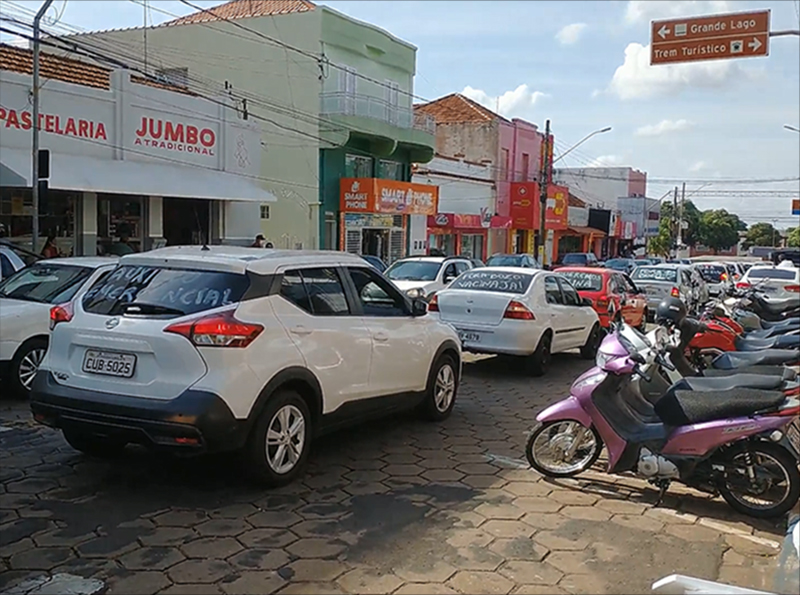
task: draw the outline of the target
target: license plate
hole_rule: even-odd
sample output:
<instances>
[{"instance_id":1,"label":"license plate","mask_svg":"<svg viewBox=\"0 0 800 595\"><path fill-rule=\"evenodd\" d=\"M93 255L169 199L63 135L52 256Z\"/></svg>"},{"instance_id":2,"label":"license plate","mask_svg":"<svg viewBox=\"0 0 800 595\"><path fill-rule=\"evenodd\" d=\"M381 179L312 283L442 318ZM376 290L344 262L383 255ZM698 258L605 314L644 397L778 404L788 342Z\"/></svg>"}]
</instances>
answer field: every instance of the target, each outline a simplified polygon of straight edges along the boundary
<instances>
[{"instance_id":1,"label":"license plate","mask_svg":"<svg viewBox=\"0 0 800 595\"><path fill-rule=\"evenodd\" d=\"M103 375L126 378L131 378L134 373L136 362L136 356L132 354L113 352L109 352L94 350L87 350L84 357L82 368L84 373Z\"/></svg>"},{"instance_id":2,"label":"license plate","mask_svg":"<svg viewBox=\"0 0 800 595\"><path fill-rule=\"evenodd\" d=\"M777 288L775 287L767 286L763 286L762 289L764 292L769 293L773 293L777 292Z\"/></svg>"},{"instance_id":3,"label":"license plate","mask_svg":"<svg viewBox=\"0 0 800 595\"><path fill-rule=\"evenodd\" d=\"M480 341L480 334L475 332L463 331L458 330L458 335L462 343L468 342L475 343Z\"/></svg>"},{"instance_id":4,"label":"license plate","mask_svg":"<svg viewBox=\"0 0 800 595\"><path fill-rule=\"evenodd\" d=\"M796 419L787 427L787 437L790 443L795 450L795 454L800 454L800 420Z\"/></svg>"}]
</instances>

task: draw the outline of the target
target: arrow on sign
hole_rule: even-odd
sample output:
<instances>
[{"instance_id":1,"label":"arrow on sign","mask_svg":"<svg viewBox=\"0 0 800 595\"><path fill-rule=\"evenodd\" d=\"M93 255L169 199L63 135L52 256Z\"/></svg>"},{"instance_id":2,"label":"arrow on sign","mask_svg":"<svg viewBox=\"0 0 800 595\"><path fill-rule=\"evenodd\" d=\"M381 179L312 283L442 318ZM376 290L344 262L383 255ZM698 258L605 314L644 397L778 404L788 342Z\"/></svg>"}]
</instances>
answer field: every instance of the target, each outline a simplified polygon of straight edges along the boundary
<instances>
[{"instance_id":1,"label":"arrow on sign","mask_svg":"<svg viewBox=\"0 0 800 595\"><path fill-rule=\"evenodd\" d=\"M750 47L754 52L758 50L763 44L756 38L754 36L753 41L752 41L748 43L748 47Z\"/></svg>"},{"instance_id":2,"label":"arrow on sign","mask_svg":"<svg viewBox=\"0 0 800 595\"><path fill-rule=\"evenodd\" d=\"M662 25L658 32L657 32L662 39L665 39L668 34L669 34L671 30L665 25Z\"/></svg>"}]
</instances>

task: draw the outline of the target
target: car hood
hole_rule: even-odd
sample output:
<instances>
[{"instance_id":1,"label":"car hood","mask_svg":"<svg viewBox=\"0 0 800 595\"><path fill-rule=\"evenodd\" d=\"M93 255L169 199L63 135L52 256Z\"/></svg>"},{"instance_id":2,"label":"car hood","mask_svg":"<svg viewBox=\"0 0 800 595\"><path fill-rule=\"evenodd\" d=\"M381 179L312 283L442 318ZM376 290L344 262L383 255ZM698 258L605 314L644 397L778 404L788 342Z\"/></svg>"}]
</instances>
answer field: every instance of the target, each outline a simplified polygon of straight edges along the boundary
<instances>
[{"instance_id":1,"label":"car hood","mask_svg":"<svg viewBox=\"0 0 800 595\"><path fill-rule=\"evenodd\" d=\"M396 287L402 291L407 291L411 289L419 288L427 291L431 288L435 287L436 281L403 280L398 280L396 281L392 281Z\"/></svg>"}]
</instances>

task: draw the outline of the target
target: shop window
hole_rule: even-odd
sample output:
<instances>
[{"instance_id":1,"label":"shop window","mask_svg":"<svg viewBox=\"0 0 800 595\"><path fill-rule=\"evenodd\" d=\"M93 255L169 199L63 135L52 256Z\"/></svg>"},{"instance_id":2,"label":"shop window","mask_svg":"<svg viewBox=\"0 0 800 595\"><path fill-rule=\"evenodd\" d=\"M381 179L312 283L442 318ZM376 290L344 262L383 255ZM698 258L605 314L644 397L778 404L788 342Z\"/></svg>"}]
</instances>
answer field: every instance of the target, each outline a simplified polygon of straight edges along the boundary
<instances>
[{"instance_id":1,"label":"shop window","mask_svg":"<svg viewBox=\"0 0 800 595\"><path fill-rule=\"evenodd\" d=\"M378 166L378 178L402 181L404 168L403 164L399 162L387 160L380 160Z\"/></svg>"},{"instance_id":2,"label":"shop window","mask_svg":"<svg viewBox=\"0 0 800 595\"><path fill-rule=\"evenodd\" d=\"M529 181L529 169L530 155L527 153L522 153L522 181Z\"/></svg>"},{"instance_id":3,"label":"shop window","mask_svg":"<svg viewBox=\"0 0 800 595\"><path fill-rule=\"evenodd\" d=\"M107 254L111 246L122 243L122 240L128 238L125 242L134 252L142 252L142 240L144 236L143 223L143 197L134 197L115 195L99 195L97 211L98 221L98 254Z\"/></svg>"},{"instance_id":4,"label":"shop window","mask_svg":"<svg viewBox=\"0 0 800 595\"><path fill-rule=\"evenodd\" d=\"M335 214L331 212L326 212L325 217L324 249L331 250L338 250L337 235L338 228Z\"/></svg>"},{"instance_id":5,"label":"shop window","mask_svg":"<svg viewBox=\"0 0 800 595\"><path fill-rule=\"evenodd\" d=\"M262 220L266 220L270 219L270 205L262 205L264 204L260 205L260 217Z\"/></svg>"},{"instance_id":6,"label":"shop window","mask_svg":"<svg viewBox=\"0 0 800 595\"><path fill-rule=\"evenodd\" d=\"M345 178L373 178L373 160L371 157L348 154L345 159Z\"/></svg>"},{"instance_id":7,"label":"shop window","mask_svg":"<svg viewBox=\"0 0 800 595\"><path fill-rule=\"evenodd\" d=\"M52 234L60 254L66 256L74 254L75 220L75 208L78 198L74 193L55 190L50 190L40 197L39 214L39 240L35 252L40 253L48 236ZM0 226L5 240L30 250L32 235L32 193L30 189L24 188L7 187L0 189Z\"/></svg>"},{"instance_id":8,"label":"shop window","mask_svg":"<svg viewBox=\"0 0 800 595\"><path fill-rule=\"evenodd\" d=\"M509 169L510 161L510 155L508 149L501 149L501 169L499 173L500 175L499 180L508 180Z\"/></svg>"}]
</instances>

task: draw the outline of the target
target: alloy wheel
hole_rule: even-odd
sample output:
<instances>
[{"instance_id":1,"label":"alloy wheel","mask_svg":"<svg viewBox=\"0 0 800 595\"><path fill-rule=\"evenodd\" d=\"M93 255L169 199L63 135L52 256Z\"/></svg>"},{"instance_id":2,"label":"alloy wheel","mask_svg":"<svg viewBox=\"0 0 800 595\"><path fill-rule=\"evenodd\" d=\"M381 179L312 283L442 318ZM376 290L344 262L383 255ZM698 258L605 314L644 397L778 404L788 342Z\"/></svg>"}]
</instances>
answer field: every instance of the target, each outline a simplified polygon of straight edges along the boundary
<instances>
[{"instance_id":1,"label":"alloy wheel","mask_svg":"<svg viewBox=\"0 0 800 595\"><path fill-rule=\"evenodd\" d=\"M267 431L266 442L266 453L269 466L275 473L283 475L294 469L301 457L306 446L306 421L301 411L293 405L286 405L277 410L270 423Z\"/></svg>"},{"instance_id":2,"label":"alloy wheel","mask_svg":"<svg viewBox=\"0 0 800 595\"><path fill-rule=\"evenodd\" d=\"M25 390L30 391L34 379L46 352L46 348L35 348L28 352L21 360L19 364L18 371L19 383L23 386Z\"/></svg>"},{"instance_id":3,"label":"alloy wheel","mask_svg":"<svg viewBox=\"0 0 800 595\"><path fill-rule=\"evenodd\" d=\"M454 398L456 386L455 374L450 364L445 364L439 370L437 374L434 389L434 399L436 408L440 412L444 412L448 410Z\"/></svg>"}]
</instances>

